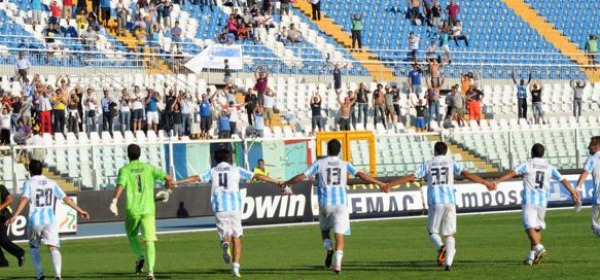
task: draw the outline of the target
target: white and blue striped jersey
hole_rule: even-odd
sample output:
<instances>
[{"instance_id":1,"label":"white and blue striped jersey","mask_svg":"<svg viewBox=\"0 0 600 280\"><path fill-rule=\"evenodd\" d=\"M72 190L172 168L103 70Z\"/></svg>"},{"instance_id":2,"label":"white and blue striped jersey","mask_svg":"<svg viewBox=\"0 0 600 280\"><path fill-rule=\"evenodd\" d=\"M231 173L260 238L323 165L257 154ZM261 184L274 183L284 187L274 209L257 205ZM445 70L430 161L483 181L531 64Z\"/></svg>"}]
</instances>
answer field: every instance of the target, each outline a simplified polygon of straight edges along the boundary
<instances>
[{"instance_id":1,"label":"white and blue striped jersey","mask_svg":"<svg viewBox=\"0 0 600 280\"><path fill-rule=\"evenodd\" d=\"M347 205L347 196L346 192L347 178L348 173L354 176L358 173L357 169L349 163L342 160L335 156L330 156L318 160L311 165L303 174L307 177L312 177L318 174L317 183L318 201L320 206L328 206Z\"/></svg>"},{"instance_id":2,"label":"white and blue striped jersey","mask_svg":"<svg viewBox=\"0 0 600 280\"><path fill-rule=\"evenodd\" d=\"M522 193L522 205L535 205L543 207L546 207L548 202L548 192L550 185L550 180L554 179L560 182L563 178L556 168L548 163L544 158L534 158L526 161L515 168L514 171L519 175L523 175L523 181L524 189Z\"/></svg>"},{"instance_id":3,"label":"white and blue striped jersey","mask_svg":"<svg viewBox=\"0 0 600 280\"><path fill-rule=\"evenodd\" d=\"M600 161L600 152L596 152L595 154L590 156L586 161L583 168L592 175L593 188L593 192L592 203L597 205L600 204L600 164L598 164Z\"/></svg>"},{"instance_id":4,"label":"white and blue striped jersey","mask_svg":"<svg viewBox=\"0 0 600 280\"><path fill-rule=\"evenodd\" d=\"M29 198L29 225L34 226L51 224L55 222L55 206L57 199L62 200L66 195L62 189L53 180L49 179L42 175L35 176L24 182L21 196Z\"/></svg>"},{"instance_id":5,"label":"white and blue striped jersey","mask_svg":"<svg viewBox=\"0 0 600 280\"><path fill-rule=\"evenodd\" d=\"M239 185L240 180L250 180L254 177L254 173L242 168L231 165L223 161L213 168L206 171L199 176L202 182L212 182L211 195L211 200L212 208L214 213L236 211L242 211L243 205Z\"/></svg>"},{"instance_id":6,"label":"white and blue striped jersey","mask_svg":"<svg viewBox=\"0 0 600 280\"><path fill-rule=\"evenodd\" d=\"M454 184L454 174L458 174L462 173L463 169L460 165L456 163L450 158L446 156L436 156L431 161L423 163L413 174L419 179L426 177L428 189L427 190L428 194L427 195L428 206L432 206L438 204L456 204Z\"/></svg>"}]
</instances>

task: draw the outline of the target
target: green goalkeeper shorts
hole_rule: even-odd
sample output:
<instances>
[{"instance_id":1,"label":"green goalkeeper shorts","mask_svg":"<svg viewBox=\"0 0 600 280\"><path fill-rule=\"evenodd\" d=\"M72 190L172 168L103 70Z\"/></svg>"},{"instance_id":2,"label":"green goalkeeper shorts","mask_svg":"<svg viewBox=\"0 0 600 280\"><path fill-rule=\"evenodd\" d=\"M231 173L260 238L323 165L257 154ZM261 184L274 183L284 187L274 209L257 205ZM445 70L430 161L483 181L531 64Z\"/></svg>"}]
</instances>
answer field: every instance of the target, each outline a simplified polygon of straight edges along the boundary
<instances>
[{"instance_id":1,"label":"green goalkeeper shorts","mask_svg":"<svg viewBox=\"0 0 600 280\"><path fill-rule=\"evenodd\" d=\"M156 233L155 216L153 215L127 215L125 223L126 232L128 237L136 237L139 232L141 226L141 233L143 238L146 242L150 242L157 241Z\"/></svg>"}]
</instances>

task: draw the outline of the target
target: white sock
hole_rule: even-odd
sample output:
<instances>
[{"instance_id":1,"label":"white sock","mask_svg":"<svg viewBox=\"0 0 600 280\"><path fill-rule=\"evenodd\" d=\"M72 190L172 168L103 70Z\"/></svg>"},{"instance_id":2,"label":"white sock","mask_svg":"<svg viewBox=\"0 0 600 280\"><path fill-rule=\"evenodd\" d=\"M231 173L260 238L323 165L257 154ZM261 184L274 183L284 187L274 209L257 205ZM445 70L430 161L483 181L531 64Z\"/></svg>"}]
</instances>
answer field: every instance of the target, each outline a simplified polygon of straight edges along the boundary
<instances>
[{"instance_id":1,"label":"white sock","mask_svg":"<svg viewBox=\"0 0 600 280\"><path fill-rule=\"evenodd\" d=\"M62 257L60 251L57 249L52 251L51 252L52 261L54 266L55 277L61 277L62 263Z\"/></svg>"},{"instance_id":2,"label":"white sock","mask_svg":"<svg viewBox=\"0 0 600 280\"><path fill-rule=\"evenodd\" d=\"M324 240L323 241L323 245L325 250L329 251L332 250L333 245L332 244L331 240L329 238Z\"/></svg>"},{"instance_id":3,"label":"white sock","mask_svg":"<svg viewBox=\"0 0 600 280\"><path fill-rule=\"evenodd\" d=\"M38 278L39 277L43 275L44 275L41 263L41 258L39 250L39 248L31 248L32 260L34 266L36 270Z\"/></svg>"},{"instance_id":4,"label":"white sock","mask_svg":"<svg viewBox=\"0 0 600 280\"><path fill-rule=\"evenodd\" d=\"M533 260L535 257L535 252L536 251L532 250L528 252L527 259L529 260Z\"/></svg>"},{"instance_id":5,"label":"white sock","mask_svg":"<svg viewBox=\"0 0 600 280\"><path fill-rule=\"evenodd\" d=\"M239 263L234 262L233 265L233 272L235 273L239 273L240 265Z\"/></svg>"},{"instance_id":6,"label":"white sock","mask_svg":"<svg viewBox=\"0 0 600 280\"><path fill-rule=\"evenodd\" d=\"M443 245L441 237L437 233L436 235L435 233L430 235L430 239L435 247L439 250Z\"/></svg>"},{"instance_id":7,"label":"white sock","mask_svg":"<svg viewBox=\"0 0 600 280\"><path fill-rule=\"evenodd\" d=\"M336 266L341 267L343 256L343 251L338 250L336 251L335 252L335 264Z\"/></svg>"},{"instance_id":8,"label":"white sock","mask_svg":"<svg viewBox=\"0 0 600 280\"><path fill-rule=\"evenodd\" d=\"M448 266L452 266L454 257L456 252L455 245L455 238L453 237L446 237L446 265Z\"/></svg>"},{"instance_id":9,"label":"white sock","mask_svg":"<svg viewBox=\"0 0 600 280\"><path fill-rule=\"evenodd\" d=\"M540 243L541 244L537 244L535 247L535 251L539 252L540 251L544 249L544 246Z\"/></svg>"}]
</instances>

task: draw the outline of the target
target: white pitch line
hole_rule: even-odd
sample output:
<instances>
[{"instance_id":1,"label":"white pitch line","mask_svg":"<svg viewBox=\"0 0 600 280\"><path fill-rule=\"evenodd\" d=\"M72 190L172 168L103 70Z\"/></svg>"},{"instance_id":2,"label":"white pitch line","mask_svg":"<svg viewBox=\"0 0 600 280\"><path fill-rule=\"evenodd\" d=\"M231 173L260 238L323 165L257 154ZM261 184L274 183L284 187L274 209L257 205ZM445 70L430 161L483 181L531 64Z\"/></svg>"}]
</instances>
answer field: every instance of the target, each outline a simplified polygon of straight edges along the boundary
<instances>
[{"instance_id":1,"label":"white pitch line","mask_svg":"<svg viewBox=\"0 0 600 280\"><path fill-rule=\"evenodd\" d=\"M258 225L244 226L244 229L256 229L280 227L290 227L314 225L318 224L317 220L313 222L285 223L279 224ZM403 216L395 217L373 218L356 219L350 222L354 223L379 221L396 220L402 220L428 218L422 214L417 216ZM109 238L124 237L127 235L123 233L124 234L109 234L103 235L63 237L60 241L69 240L83 240L92 239ZM167 231L157 232L156 235L161 235L185 233L194 233L201 232L216 231L216 228L212 227L208 228L185 230ZM521 212L523 210L501 210L503 211L483 212L479 212L459 213L458 216L470 216L479 215L500 214ZM571 207L560 207L556 208L549 208L546 210L563 210L574 209ZM28 241L26 240L13 241L16 243L23 243ZM583 206L582 208L591 208L591 206Z\"/></svg>"}]
</instances>

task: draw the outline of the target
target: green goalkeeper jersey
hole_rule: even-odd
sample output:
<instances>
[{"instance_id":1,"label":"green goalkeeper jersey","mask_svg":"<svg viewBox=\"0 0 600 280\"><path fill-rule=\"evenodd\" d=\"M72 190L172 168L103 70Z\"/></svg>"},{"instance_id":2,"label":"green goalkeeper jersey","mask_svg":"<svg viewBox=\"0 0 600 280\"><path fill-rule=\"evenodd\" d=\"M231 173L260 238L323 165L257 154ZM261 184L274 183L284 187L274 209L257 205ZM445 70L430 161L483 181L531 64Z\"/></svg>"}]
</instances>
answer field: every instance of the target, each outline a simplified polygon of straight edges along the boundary
<instances>
[{"instance_id":1,"label":"green goalkeeper jersey","mask_svg":"<svg viewBox=\"0 0 600 280\"><path fill-rule=\"evenodd\" d=\"M154 193L155 181L163 181L167 174L162 170L146 163L138 161L132 161L119 170L119 171L117 184L123 187L126 191L127 196L126 207L126 213L129 215L134 215L155 214L155 208Z\"/></svg>"}]
</instances>

